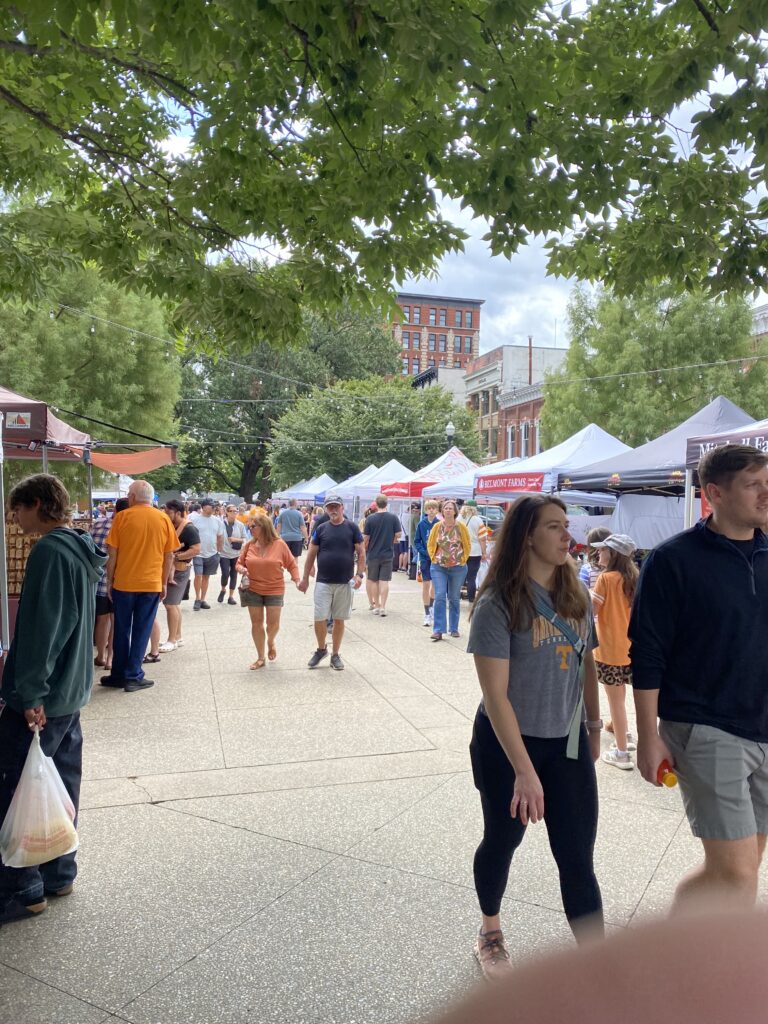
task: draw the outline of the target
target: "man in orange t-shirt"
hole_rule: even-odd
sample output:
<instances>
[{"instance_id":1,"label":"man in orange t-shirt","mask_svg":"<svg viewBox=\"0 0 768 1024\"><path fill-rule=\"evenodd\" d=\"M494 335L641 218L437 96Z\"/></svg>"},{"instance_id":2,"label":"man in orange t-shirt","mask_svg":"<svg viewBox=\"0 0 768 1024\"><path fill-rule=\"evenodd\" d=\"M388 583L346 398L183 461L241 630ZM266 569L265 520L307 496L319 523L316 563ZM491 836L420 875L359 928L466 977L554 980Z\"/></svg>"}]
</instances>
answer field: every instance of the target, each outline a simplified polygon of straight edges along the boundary
<instances>
[{"instance_id":1,"label":"man in orange t-shirt","mask_svg":"<svg viewBox=\"0 0 768 1024\"><path fill-rule=\"evenodd\" d=\"M167 584L173 573L173 554L181 545L168 516L152 506L154 492L151 484L140 480L132 482L128 491L129 508L116 515L106 541L109 556L106 569L108 593L112 601L114 614L112 667L110 674L101 678L101 685L122 688L129 692L151 687L155 683L145 677L142 665L158 605L165 597Z\"/></svg>"}]
</instances>

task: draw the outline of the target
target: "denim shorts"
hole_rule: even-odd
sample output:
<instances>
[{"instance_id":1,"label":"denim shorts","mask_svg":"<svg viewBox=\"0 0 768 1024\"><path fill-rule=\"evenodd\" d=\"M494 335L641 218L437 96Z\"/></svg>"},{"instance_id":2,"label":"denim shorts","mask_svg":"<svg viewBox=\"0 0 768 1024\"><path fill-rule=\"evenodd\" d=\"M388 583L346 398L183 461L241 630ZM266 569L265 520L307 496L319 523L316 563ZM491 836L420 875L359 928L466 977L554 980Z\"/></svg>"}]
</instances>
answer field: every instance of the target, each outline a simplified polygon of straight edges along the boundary
<instances>
[{"instance_id":1,"label":"denim shorts","mask_svg":"<svg viewBox=\"0 0 768 1024\"><path fill-rule=\"evenodd\" d=\"M661 720L658 732L673 755L687 817L693 834L701 839L734 840L768 833L768 744L750 741L710 725L683 723Z\"/></svg>"},{"instance_id":2,"label":"denim shorts","mask_svg":"<svg viewBox=\"0 0 768 1024\"><path fill-rule=\"evenodd\" d=\"M194 572L194 576L215 576L218 570L220 557L218 553L211 556L205 557L198 555L193 558Z\"/></svg>"}]
</instances>

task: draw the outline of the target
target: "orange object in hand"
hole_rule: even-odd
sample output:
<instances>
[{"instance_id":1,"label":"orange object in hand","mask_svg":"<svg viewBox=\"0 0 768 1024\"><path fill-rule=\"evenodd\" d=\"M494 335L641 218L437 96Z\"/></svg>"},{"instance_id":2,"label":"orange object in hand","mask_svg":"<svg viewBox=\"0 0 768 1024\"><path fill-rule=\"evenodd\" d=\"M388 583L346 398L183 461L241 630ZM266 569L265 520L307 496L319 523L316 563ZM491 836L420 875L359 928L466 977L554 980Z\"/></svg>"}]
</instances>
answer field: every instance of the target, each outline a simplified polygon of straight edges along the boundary
<instances>
[{"instance_id":1,"label":"orange object in hand","mask_svg":"<svg viewBox=\"0 0 768 1024\"><path fill-rule=\"evenodd\" d=\"M664 759L660 764L657 771L657 780L659 784L671 788L675 787L678 783L678 777L667 759Z\"/></svg>"}]
</instances>

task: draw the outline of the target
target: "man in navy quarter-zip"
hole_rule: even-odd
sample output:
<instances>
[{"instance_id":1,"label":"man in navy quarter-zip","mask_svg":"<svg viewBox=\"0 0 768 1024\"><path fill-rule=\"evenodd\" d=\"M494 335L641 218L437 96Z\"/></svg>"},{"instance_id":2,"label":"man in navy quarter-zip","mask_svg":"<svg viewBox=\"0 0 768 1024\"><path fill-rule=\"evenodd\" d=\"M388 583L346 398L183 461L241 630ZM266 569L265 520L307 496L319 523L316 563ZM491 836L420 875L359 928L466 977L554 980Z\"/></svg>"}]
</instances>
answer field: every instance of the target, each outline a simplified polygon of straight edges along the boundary
<instances>
[{"instance_id":1,"label":"man in navy quarter-zip","mask_svg":"<svg viewBox=\"0 0 768 1024\"><path fill-rule=\"evenodd\" d=\"M703 898L720 896L733 904L752 905L756 899L759 868L768 835L768 573L768 454L746 445L726 445L707 452L697 467L701 486L713 510L711 517L656 548L647 558L640 577L629 628L633 680L638 729L637 762L644 779L658 786L658 768L666 758L676 770L692 833L702 840L705 861L678 885L674 910L685 909Z\"/></svg>"}]
</instances>

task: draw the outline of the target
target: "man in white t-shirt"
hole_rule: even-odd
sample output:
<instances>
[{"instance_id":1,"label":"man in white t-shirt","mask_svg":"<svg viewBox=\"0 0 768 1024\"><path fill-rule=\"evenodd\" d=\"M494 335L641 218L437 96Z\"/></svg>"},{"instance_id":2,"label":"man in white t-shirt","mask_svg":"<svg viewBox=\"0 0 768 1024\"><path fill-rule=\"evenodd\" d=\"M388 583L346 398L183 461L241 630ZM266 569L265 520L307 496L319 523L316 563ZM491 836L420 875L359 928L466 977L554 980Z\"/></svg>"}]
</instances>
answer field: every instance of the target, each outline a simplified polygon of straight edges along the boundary
<instances>
[{"instance_id":1,"label":"man in white t-shirt","mask_svg":"<svg viewBox=\"0 0 768 1024\"><path fill-rule=\"evenodd\" d=\"M223 521L219 517L214 515L214 503L209 499L202 499L200 514L194 519L194 524L200 536L200 554L193 559L195 599L193 610L210 609L210 605L205 600L207 593L210 577L217 573L219 566L219 560L226 535L226 531Z\"/></svg>"}]
</instances>

